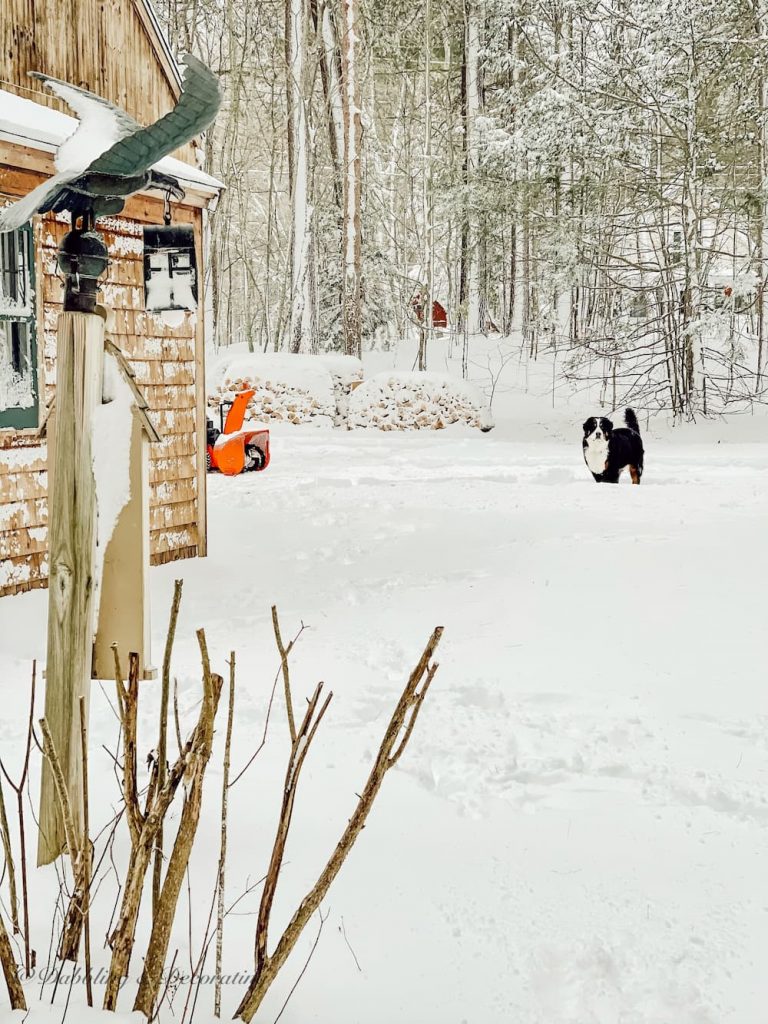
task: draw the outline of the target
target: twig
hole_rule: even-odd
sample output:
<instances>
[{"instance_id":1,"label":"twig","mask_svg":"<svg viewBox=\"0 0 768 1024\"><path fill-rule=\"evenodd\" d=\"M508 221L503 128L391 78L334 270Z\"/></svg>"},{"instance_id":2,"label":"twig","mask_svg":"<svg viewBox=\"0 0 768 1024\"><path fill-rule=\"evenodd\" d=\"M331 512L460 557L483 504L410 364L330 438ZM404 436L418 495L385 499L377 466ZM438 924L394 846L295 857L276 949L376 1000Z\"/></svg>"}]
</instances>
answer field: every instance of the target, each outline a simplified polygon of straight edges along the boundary
<instances>
[{"instance_id":1,"label":"twig","mask_svg":"<svg viewBox=\"0 0 768 1024\"><path fill-rule=\"evenodd\" d=\"M271 613L276 644L280 655L287 715L290 735L292 743L296 743L296 730L293 710L289 671L288 656L290 652L290 645L287 651L283 644L280 631L278 615L276 606L272 606Z\"/></svg>"},{"instance_id":2,"label":"twig","mask_svg":"<svg viewBox=\"0 0 768 1024\"><path fill-rule=\"evenodd\" d=\"M217 888L215 885L206 923L203 946L191 974L190 985L181 1020L181 1024L185 1024L191 998L192 1002L190 1017L190 1021L193 1019L202 978L201 972L206 960L210 946L216 934L215 930L211 932L210 927L217 895ZM254 883L248 884L244 890L225 911L224 915L225 919L233 913L235 907L255 889L265 881L266 875ZM196 981L194 997L192 995L192 986Z\"/></svg>"},{"instance_id":3,"label":"twig","mask_svg":"<svg viewBox=\"0 0 768 1024\"><path fill-rule=\"evenodd\" d=\"M173 974L178 953L178 949L176 949L173 956L163 992L153 1015L149 1020L149 1024L155 1021L166 998L173 978Z\"/></svg>"},{"instance_id":4,"label":"twig","mask_svg":"<svg viewBox=\"0 0 768 1024\"><path fill-rule=\"evenodd\" d=\"M278 1024L278 1023L295 991L307 970L317 948L325 922L328 917L327 913L324 918L321 910L319 911L320 923L317 934L303 967L290 990L273 1024Z\"/></svg>"},{"instance_id":5,"label":"twig","mask_svg":"<svg viewBox=\"0 0 768 1024\"><path fill-rule=\"evenodd\" d=\"M215 968L214 1016L218 1018L221 1014L223 938L225 899L225 874L227 850L228 796L235 695L236 657L234 650L230 654L229 697L223 768L221 807L221 837L217 887L216 953Z\"/></svg>"},{"instance_id":6,"label":"twig","mask_svg":"<svg viewBox=\"0 0 768 1024\"><path fill-rule=\"evenodd\" d=\"M36 660L33 660L25 755L19 784L14 783L0 759L0 769L16 795L21 859L23 921L25 960L25 975L30 978L33 967L29 919L28 880L26 846L26 833L23 795L28 777L32 742L34 731L33 725L36 689ZM12 922L14 931L18 931L18 914L15 896L15 877L12 858L9 862L9 882L12 894ZM2 793L0 789L0 803L2 803Z\"/></svg>"},{"instance_id":7,"label":"twig","mask_svg":"<svg viewBox=\"0 0 768 1024\"><path fill-rule=\"evenodd\" d=\"M68 850L73 861L77 857L79 850L79 841L74 826L68 793L61 766L46 719L42 717L39 721L43 738L43 746L44 754L48 758L52 771L55 785L60 804Z\"/></svg>"},{"instance_id":8,"label":"twig","mask_svg":"<svg viewBox=\"0 0 768 1024\"><path fill-rule=\"evenodd\" d=\"M79 698L80 728L82 764L83 812L83 836L82 840L83 874L83 886L82 913L84 921L84 948L86 991L88 1007L93 1007L92 975L91 968L90 911L91 861L91 844L89 834L88 754L87 731L87 721L85 703L85 698L82 694Z\"/></svg>"},{"instance_id":9,"label":"twig","mask_svg":"<svg viewBox=\"0 0 768 1024\"><path fill-rule=\"evenodd\" d=\"M174 584L174 592L163 660L159 734L157 753L158 763L158 786L163 787L167 769L167 733L170 690L170 668L184 580L176 580ZM160 893L163 853L163 829L162 824L157 834L153 872L152 897L153 912L157 905Z\"/></svg>"},{"instance_id":10,"label":"twig","mask_svg":"<svg viewBox=\"0 0 768 1024\"><path fill-rule=\"evenodd\" d=\"M44 753L49 763L62 818L67 846L72 865L73 875L73 887L63 926L58 955L63 960L76 961L78 953L84 918L83 907L87 897L86 888L86 862L88 858L87 848L81 846L81 838L76 831L70 802L61 766L47 722L43 717L40 722L43 739Z\"/></svg>"},{"instance_id":11,"label":"twig","mask_svg":"<svg viewBox=\"0 0 768 1024\"><path fill-rule=\"evenodd\" d=\"M181 734L178 699L178 680L174 678L173 708L174 710L174 723L178 751L180 755L183 748Z\"/></svg>"},{"instance_id":12,"label":"twig","mask_svg":"<svg viewBox=\"0 0 768 1024\"><path fill-rule=\"evenodd\" d=\"M1 778L0 781L0 834L8 876L12 930L15 935L20 932L18 912L18 900L15 868L6 808Z\"/></svg>"},{"instance_id":13,"label":"twig","mask_svg":"<svg viewBox=\"0 0 768 1024\"><path fill-rule=\"evenodd\" d=\"M18 969L15 961L11 944L5 924L0 915L0 966L3 972L10 1000L12 1010L27 1010L26 1000L21 982L19 978Z\"/></svg>"},{"instance_id":14,"label":"twig","mask_svg":"<svg viewBox=\"0 0 768 1024\"><path fill-rule=\"evenodd\" d=\"M253 763L258 755L265 746L271 713L278 681L282 671L282 664L275 676L266 714L264 728L261 740L258 746L244 766L229 784L231 788L240 780ZM286 650L286 654L290 652L307 627L302 624L296 635L290 642Z\"/></svg>"},{"instance_id":15,"label":"twig","mask_svg":"<svg viewBox=\"0 0 768 1024\"><path fill-rule=\"evenodd\" d=\"M348 948L353 958L358 971L362 973L362 969L357 957L348 939L345 928L343 917L341 919L341 924L339 929Z\"/></svg>"},{"instance_id":16,"label":"twig","mask_svg":"<svg viewBox=\"0 0 768 1024\"><path fill-rule=\"evenodd\" d=\"M131 854L124 884L117 923L109 938L112 954L104 996L104 1010L115 1010L123 978L127 975L134 944L136 925L140 908L146 874L149 868L158 830L186 771L195 758L200 727L199 722L186 745L180 750L179 757L169 769L163 785L157 786L157 768L156 763L148 786L144 813L139 807L135 781L136 721L137 686L134 695L131 684L125 689L120 678L119 662L116 656L116 682L124 739L123 787L126 814L131 834ZM132 664L137 663L138 658L132 658Z\"/></svg>"},{"instance_id":17,"label":"twig","mask_svg":"<svg viewBox=\"0 0 768 1024\"><path fill-rule=\"evenodd\" d=\"M268 935L271 913L291 823L299 777L313 738L332 698L332 693L327 697L320 711L316 714L323 686L320 682L309 702L305 715L291 750L285 778L282 805L266 880L258 915L256 934L256 974L262 974L269 960L267 949Z\"/></svg>"},{"instance_id":18,"label":"twig","mask_svg":"<svg viewBox=\"0 0 768 1024\"><path fill-rule=\"evenodd\" d=\"M443 627L436 627L402 693L382 740L377 756L357 805L337 845L315 884L301 902L283 933L272 955L267 955L266 942L268 919L264 920L260 909L256 938L255 971L247 990L234 1016L249 1024L272 983L296 944L305 926L319 907L366 822L386 774L395 764L412 732L426 693L438 667L430 663L442 635ZM286 820L286 799L293 796L286 785L278 833L262 902L263 907L267 888L277 885L271 874L276 861L279 869L279 861L275 854ZM301 731L292 754L301 744ZM308 744L315 731L314 727L307 736ZM291 780L290 771L287 782Z\"/></svg>"},{"instance_id":19,"label":"twig","mask_svg":"<svg viewBox=\"0 0 768 1024\"><path fill-rule=\"evenodd\" d=\"M205 632L201 628L197 633L203 669L203 697L198 720L189 742L184 774L186 795L172 852L169 857L164 880L152 922L152 929L133 1009L150 1017L157 999L181 886L188 865L200 818L204 776L211 754L215 720L223 681L221 677L211 672Z\"/></svg>"}]
</instances>

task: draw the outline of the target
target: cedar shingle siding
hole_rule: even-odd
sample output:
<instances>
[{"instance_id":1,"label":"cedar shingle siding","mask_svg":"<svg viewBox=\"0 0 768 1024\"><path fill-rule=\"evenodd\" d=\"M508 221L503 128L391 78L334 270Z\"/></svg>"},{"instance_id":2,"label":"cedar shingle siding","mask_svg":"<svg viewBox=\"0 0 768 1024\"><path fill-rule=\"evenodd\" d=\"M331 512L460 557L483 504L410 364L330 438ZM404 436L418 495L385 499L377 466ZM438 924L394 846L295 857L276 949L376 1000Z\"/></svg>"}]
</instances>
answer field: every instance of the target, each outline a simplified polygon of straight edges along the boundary
<instances>
[{"instance_id":1,"label":"cedar shingle siding","mask_svg":"<svg viewBox=\"0 0 768 1024\"><path fill-rule=\"evenodd\" d=\"M205 453L197 446L204 427L202 301L197 318L187 313L177 329L144 310L142 225L162 223L162 201L144 195L131 198L122 215L99 222L110 252L111 266L99 299L111 310L106 333L128 358L148 402L161 442L150 446L150 521L152 562L158 563L205 553ZM137 119L147 124L172 107L176 90L159 42L151 37L140 0L6 0L0 7L0 43L5 54L16 53L16 65L4 73L22 97L55 105L35 92L40 84L26 78L26 70L38 69L88 87L125 107ZM0 597L47 584L47 445L34 430L0 429ZM56 327L64 290L57 273L56 246L70 227L63 217L35 218L34 239L40 420L53 396L55 379ZM0 138L0 202L26 193L53 171L51 153ZM192 192L183 206L174 206L174 222L192 224L197 238L199 276L202 283L202 211L206 201Z\"/></svg>"}]
</instances>

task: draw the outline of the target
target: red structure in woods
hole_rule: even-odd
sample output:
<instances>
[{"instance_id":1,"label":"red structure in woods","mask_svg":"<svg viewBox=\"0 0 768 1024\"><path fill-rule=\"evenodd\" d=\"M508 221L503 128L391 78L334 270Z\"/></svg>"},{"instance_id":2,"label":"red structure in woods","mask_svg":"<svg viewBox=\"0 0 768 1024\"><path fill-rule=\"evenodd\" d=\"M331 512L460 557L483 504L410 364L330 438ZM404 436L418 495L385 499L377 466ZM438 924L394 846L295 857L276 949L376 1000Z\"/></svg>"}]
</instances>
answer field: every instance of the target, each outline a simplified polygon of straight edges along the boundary
<instances>
[{"instance_id":1,"label":"red structure in woods","mask_svg":"<svg viewBox=\"0 0 768 1024\"><path fill-rule=\"evenodd\" d=\"M447 312L440 302L434 300L432 306L432 327L447 328L448 324ZM424 319L425 297L417 293L412 300L412 307L419 322L422 323Z\"/></svg>"}]
</instances>

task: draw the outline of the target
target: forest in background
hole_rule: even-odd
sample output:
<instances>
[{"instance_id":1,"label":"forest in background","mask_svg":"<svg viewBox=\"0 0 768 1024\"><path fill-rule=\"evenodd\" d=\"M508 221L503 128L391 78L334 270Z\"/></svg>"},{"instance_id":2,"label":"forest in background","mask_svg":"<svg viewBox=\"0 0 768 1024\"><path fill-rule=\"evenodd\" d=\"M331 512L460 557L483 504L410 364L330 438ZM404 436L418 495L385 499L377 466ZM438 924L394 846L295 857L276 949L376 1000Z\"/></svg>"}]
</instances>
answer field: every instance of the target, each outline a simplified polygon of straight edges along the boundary
<instances>
[{"instance_id":1,"label":"forest in background","mask_svg":"<svg viewBox=\"0 0 768 1024\"><path fill-rule=\"evenodd\" d=\"M762 0L401 0L155 0L176 54L194 51L220 76L225 96L223 111L203 147L206 166L227 188L210 223L210 269L215 347L244 341L255 350L362 352L362 348L390 346L410 332L420 337L419 368L429 368L430 337L447 332L465 367L475 335L492 332L531 357L556 349L562 373L574 380L600 383L606 404L627 403L684 417L750 407L765 396L766 301L765 268L768 251L768 1Z\"/></svg>"}]
</instances>

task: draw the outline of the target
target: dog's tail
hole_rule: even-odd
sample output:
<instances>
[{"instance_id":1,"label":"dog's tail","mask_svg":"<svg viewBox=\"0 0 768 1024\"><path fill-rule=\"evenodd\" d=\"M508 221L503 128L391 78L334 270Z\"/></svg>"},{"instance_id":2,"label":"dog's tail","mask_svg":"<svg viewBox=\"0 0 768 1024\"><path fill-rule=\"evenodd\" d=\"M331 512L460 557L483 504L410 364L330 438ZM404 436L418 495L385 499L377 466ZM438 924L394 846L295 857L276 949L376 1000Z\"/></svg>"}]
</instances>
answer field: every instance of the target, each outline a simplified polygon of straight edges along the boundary
<instances>
[{"instance_id":1,"label":"dog's tail","mask_svg":"<svg viewBox=\"0 0 768 1024\"><path fill-rule=\"evenodd\" d=\"M627 408L624 415L624 419L627 427L635 432L639 435L640 431L639 425L636 414L631 408Z\"/></svg>"}]
</instances>

